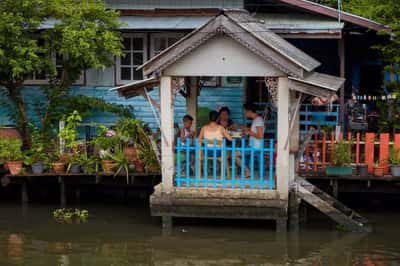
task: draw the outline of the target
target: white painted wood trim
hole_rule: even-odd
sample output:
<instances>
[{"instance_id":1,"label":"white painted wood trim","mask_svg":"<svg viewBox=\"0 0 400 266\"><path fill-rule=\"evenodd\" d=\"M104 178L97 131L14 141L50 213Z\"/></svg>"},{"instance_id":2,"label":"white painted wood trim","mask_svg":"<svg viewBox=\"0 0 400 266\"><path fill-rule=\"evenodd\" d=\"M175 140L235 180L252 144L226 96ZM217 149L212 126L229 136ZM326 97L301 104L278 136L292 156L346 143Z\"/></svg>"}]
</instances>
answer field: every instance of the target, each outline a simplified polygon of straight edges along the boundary
<instances>
[{"instance_id":1,"label":"white painted wood trim","mask_svg":"<svg viewBox=\"0 0 400 266\"><path fill-rule=\"evenodd\" d=\"M148 52L147 34L145 33L124 33L123 35L122 33L122 38L142 38L143 40L143 63L147 61L148 59ZM120 76L121 74L121 58L120 56L116 56L115 67L115 75L116 73L115 80L117 85L122 85L130 83L134 81L132 76L132 80L121 80Z\"/></svg>"},{"instance_id":2,"label":"white painted wood trim","mask_svg":"<svg viewBox=\"0 0 400 266\"><path fill-rule=\"evenodd\" d=\"M289 113L290 95L288 81L287 77L280 77L278 87L277 120L277 161L276 165L277 185L277 189L282 200L283 199L288 200L290 171L289 166L289 149L290 145L285 145L288 136L289 130Z\"/></svg>"},{"instance_id":3,"label":"white painted wood trim","mask_svg":"<svg viewBox=\"0 0 400 266\"><path fill-rule=\"evenodd\" d=\"M173 188L174 164L173 139L174 141L174 108L172 88L172 80L170 76L162 76L160 80L160 102L161 130L165 137L161 139L161 154L162 184L163 192L170 193Z\"/></svg>"}]
</instances>

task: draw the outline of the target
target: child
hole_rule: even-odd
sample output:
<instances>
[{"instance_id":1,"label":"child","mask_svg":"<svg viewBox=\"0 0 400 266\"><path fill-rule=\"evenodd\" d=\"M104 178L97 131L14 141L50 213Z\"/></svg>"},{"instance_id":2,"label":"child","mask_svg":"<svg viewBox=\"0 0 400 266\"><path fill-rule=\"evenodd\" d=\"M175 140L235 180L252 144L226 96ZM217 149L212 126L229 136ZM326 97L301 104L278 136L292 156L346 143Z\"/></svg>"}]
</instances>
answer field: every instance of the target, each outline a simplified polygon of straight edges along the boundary
<instances>
[{"instance_id":1,"label":"child","mask_svg":"<svg viewBox=\"0 0 400 266\"><path fill-rule=\"evenodd\" d=\"M192 143L192 140L195 136L195 132L191 130L193 119L190 115L185 115L183 118L183 127L180 131L180 136L183 145L186 145L187 138L191 139L190 143Z\"/></svg>"},{"instance_id":2,"label":"child","mask_svg":"<svg viewBox=\"0 0 400 266\"><path fill-rule=\"evenodd\" d=\"M183 127L180 131L180 135L181 141L183 146L185 146L187 142L187 139L190 139L189 144L190 145L194 144L193 143L193 139L194 139L196 135L195 131L192 131L191 129L193 121L193 118L189 115L185 115L183 118ZM190 167L193 174L194 172L194 162L195 160L193 152L190 152Z\"/></svg>"}]
</instances>

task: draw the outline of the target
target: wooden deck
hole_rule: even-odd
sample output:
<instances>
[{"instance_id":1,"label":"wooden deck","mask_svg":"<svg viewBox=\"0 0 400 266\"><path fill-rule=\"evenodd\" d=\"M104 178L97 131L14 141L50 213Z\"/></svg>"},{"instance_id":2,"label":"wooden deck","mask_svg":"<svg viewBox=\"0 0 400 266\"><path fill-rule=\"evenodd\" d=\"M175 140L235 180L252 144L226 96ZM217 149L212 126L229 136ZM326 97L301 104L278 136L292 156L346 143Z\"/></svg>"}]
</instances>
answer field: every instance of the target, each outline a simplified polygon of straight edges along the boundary
<instances>
[{"instance_id":1,"label":"wooden deck","mask_svg":"<svg viewBox=\"0 0 400 266\"><path fill-rule=\"evenodd\" d=\"M42 174L5 175L3 177L8 178L11 185L19 185L21 189L21 202L25 204L29 202L29 196L30 192L29 189L34 185L40 185L58 187L61 207L65 207L67 204L67 191L72 189L78 203L80 199L80 190L82 186L99 186L118 187L122 189L138 189L147 190L150 194L155 186L161 181L161 175L158 173L143 173L129 174L128 181L126 176L115 176L112 174L102 174L102 173L90 175L81 173L79 174L66 174L44 173Z\"/></svg>"}]
</instances>

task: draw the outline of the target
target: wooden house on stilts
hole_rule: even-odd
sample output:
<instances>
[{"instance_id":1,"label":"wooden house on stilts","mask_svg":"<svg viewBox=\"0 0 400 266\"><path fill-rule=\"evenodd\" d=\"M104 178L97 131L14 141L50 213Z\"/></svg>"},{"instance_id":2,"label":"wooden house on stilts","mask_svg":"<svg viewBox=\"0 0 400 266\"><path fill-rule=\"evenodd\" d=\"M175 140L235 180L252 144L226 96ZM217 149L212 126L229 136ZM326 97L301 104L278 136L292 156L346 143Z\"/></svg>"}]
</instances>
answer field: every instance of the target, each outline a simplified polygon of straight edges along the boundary
<instances>
[{"instance_id":1,"label":"wooden house on stilts","mask_svg":"<svg viewBox=\"0 0 400 266\"><path fill-rule=\"evenodd\" d=\"M159 85L160 92L161 150L162 183L156 186L150 201L152 215L162 217L165 228L172 226L172 217L191 217L276 220L278 231L286 231L289 212L289 191L296 191L298 195L340 223L348 225L353 229L365 230L364 221L353 219L359 216L324 193L314 193L319 190L305 181L297 178L296 156L299 146L299 107L307 95L322 97L329 97L335 94L344 83L344 79L315 72L320 63L268 29L266 25L253 18L246 11L225 9L201 27L195 30L141 66L147 79L120 87L118 91L121 96L131 97L137 94L137 90ZM174 137L174 97L181 79L187 84L185 93L188 113L197 118L197 97L199 93L199 77L263 77L269 84L268 91L274 101L277 112L277 139L266 139L259 148L243 139L234 139L229 146L225 141L220 145L211 139L202 143L197 139L183 143ZM247 164L250 170L250 176L245 175L244 170ZM236 159L238 155L242 158L241 165L237 166ZM191 158L194 158L194 172L190 167Z\"/></svg>"}]
</instances>

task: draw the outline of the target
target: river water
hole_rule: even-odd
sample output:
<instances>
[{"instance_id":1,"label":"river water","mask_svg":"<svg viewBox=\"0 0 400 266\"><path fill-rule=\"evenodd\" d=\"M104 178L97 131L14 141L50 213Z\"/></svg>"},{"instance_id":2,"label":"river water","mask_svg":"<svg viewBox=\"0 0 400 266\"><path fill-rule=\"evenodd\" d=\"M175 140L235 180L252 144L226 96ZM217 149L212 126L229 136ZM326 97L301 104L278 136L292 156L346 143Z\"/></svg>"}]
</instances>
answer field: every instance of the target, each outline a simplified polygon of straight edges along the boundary
<instances>
[{"instance_id":1,"label":"river water","mask_svg":"<svg viewBox=\"0 0 400 266\"><path fill-rule=\"evenodd\" d=\"M140 207L123 207L112 205L95 205L81 206L89 211L90 217L86 223L78 224L62 224L55 221L52 216L53 207L49 205L34 205L24 208L16 204L0 204L0 265L52 265L74 266L87 265L185 265L348 265L400 265L400 213L396 211L379 212L375 211L366 215L373 223L375 232L368 235L346 233L337 231L323 219L311 222L298 233L292 233L277 235L271 225L244 221L179 222L171 236L162 236L160 220L150 217L148 208Z\"/></svg>"}]
</instances>

